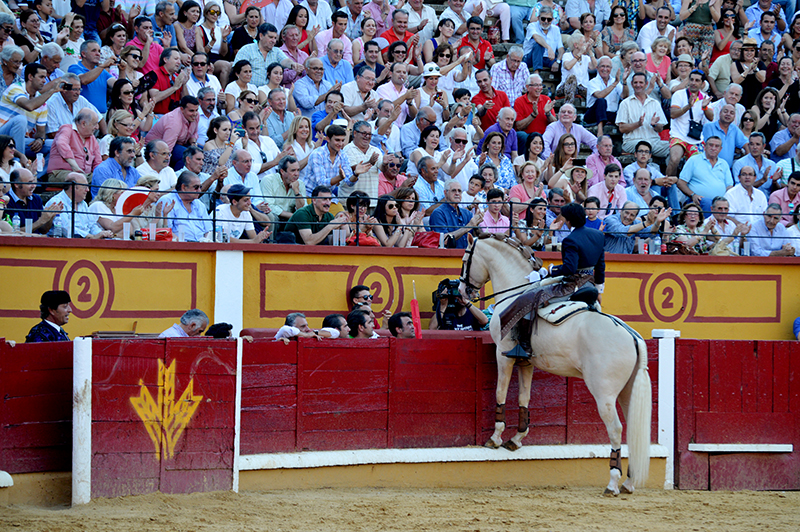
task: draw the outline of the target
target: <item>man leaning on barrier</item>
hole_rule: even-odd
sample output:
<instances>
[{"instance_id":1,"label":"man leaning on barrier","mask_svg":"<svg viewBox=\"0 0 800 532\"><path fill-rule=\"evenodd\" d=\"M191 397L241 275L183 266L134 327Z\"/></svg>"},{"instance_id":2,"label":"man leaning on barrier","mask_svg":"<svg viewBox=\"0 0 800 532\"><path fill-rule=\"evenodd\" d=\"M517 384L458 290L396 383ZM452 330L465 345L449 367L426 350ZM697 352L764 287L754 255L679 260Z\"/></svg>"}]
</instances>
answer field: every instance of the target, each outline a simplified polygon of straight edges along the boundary
<instances>
[{"instance_id":1,"label":"man leaning on barrier","mask_svg":"<svg viewBox=\"0 0 800 532\"><path fill-rule=\"evenodd\" d=\"M21 227L25 227L25 220L32 219L32 232L45 234L51 229L54 218L64 207L64 203L57 201L48 203L48 208L44 209L41 197L33 192L38 184L35 177L28 169L19 168L12 171L10 175L11 188L9 192L10 200L5 209L5 214L12 219L17 214L20 219Z\"/></svg>"},{"instance_id":2,"label":"man leaning on barrier","mask_svg":"<svg viewBox=\"0 0 800 532\"><path fill-rule=\"evenodd\" d=\"M159 334L159 338L175 338L200 336L209 324L209 318L202 310L196 309L192 309L185 312L182 316L179 323L175 324Z\"/></svg>"}]
</instances>

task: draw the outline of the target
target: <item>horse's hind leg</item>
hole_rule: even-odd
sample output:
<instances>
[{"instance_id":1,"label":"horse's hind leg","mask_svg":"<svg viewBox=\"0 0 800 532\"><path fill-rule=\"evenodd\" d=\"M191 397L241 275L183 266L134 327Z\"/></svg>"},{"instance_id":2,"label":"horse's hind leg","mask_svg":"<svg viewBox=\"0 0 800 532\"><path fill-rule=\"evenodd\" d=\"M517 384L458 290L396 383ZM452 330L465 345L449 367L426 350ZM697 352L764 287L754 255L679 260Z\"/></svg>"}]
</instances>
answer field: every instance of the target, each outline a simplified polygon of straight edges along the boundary
<instances>
[{"instance_id":1,"label":"horse's hind leg","mask_svg":"<svg viewBox=\"0 0 800 532\"><path fill-rule=\"evenodd\" d=\"M620 451L621 447L622 425L616 410L616 403L613 397L608 397L600 398L596 397L599 413L606 426L611 444L610 469L610 481L603 495L615 496L619 495L619 480L621 477L621 462Z\"/></svg>"},{"instance_id":2,"label":"horse's hind leg","mask_svg":"<svg viewBox=\"0 0 800 532\"><path fill-rule=\"evenodd\" d=\"M514 360L507 357L503 356L499 346L496 353L498 374L497 381L496 395L495 426L494 431L491 437L485 444L486 447L497 448L503 444L502 439L502 434L505 429L505 405L508 389L513 372L514 364Z\"/></svg>"},{"instance_id":3,"label":"horse's hind leg","mask_svg":"<svg viewBox=\"0 0 800 532\"><path fill-rule=\"evenodd\" d=\"M630 404L631 392L633 378L632 376L631 380L621 392L618 398L619 403L625 420L628 420L628 409ZM620 487L620 492L624 494L631 494L634 490L634 481L631 475L631 470L629 465L626 479Z\"/></svg>"},{"instance_id":4,"label":"horse's hind leg","mask_svg":"<svg viewBox=\"0 0 800 532\"><path fill-rule=\"evenodd\" d=\"M519 388L519 418L516 435L502 445L508 450L515 451L522 447L522 440L528 435L530 418L529 411L529 405L531 394L532 377L534 368L532 364L525 366L518 366Z\"/></svg>"}]
</instances>

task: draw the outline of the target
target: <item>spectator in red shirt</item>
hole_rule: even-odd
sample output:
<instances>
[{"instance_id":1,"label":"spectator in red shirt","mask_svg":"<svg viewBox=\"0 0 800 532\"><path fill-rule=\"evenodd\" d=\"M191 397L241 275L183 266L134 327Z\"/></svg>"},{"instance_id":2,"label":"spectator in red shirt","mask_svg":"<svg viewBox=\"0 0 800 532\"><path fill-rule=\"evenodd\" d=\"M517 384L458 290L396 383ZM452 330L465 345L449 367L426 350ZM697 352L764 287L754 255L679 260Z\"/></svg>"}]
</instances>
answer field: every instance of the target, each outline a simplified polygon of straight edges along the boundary
<instances>
[{"instance_id":1,"label":"spectator in red shirt","mask_svg":"<svg viewBox=\"0 0 800 532\"><path fill-rule=\"evenodd\" d=\"M155 71L157 75L157 81L153 88L149 91L152 100L155 104L154 113L158 115L163 115L179 105L181 97L181 92L183 87L189 79L190 70L186 69L178 75L181 67L181 57L178 48L170 47L163 51L159 59L159 67Z\"/></svg>"},{"instance_id":2,"label":"spectator in red shirt","mask_svg":"<svg viewBox=\"0 0 800 532\"><path fill-rule=\"evenodd\" d=\"M480 90L478 94L472 98L472 102L477 106L475 113L481 118L481 127L485 130L497 122L497 117L501 109L505 107L512 107L506 94L502 91L494 89L492 85L492 79L489 71L484 68L477 71L475 78Z\"/></svg>"},{"instance_id":3,"label":"spectator in red shirt","mask_svg":"<svg viewBox=\"0 0 800 532\"><path fill-rule=\"evenodd\" d=\"M514 101L514 109L517 113L517 119L514 126L517 132L519 144L524 145L529 134L537 132L543 135L548 124L555 121L556 117L553 111L553 101L547 96L542 94L543 80L538 74L529 75L526 85L526 92Z\"/></svg>"},{"instance_id":4,"label":"spectator in red shirt","mask_svg":"<svg viewBox=\"0 0 800 532\"><path fill-rule=\"evenodd\" d=\"M476 60L474 67L478 69L490 68L496 62L493 52L492 46L488 41L481 38L483 27L483 21L478 17L473 16L467 20L467 35L463 37L458 46L459 55L462 48L469 47L473 52Z\"/></svg>"},{"instance_id":5,"label":"spectator in red shirt","mask_svg":"<svg viewBox=\"0 0 800 532\"><path fill-rule=\"evenodd\" d=\"M414 57L416 45L420 42L418 35L407 31L408 25L408 20L409 16L407 11L403 9L396 9L392 15L392 27L385 31L380 37L387 40L387 46L382 51L385 63L389 64L388 51L389 45L395 42L402 41L408 44L409 48L408 53L408 57Z\"/></svg>"}]
</instances>

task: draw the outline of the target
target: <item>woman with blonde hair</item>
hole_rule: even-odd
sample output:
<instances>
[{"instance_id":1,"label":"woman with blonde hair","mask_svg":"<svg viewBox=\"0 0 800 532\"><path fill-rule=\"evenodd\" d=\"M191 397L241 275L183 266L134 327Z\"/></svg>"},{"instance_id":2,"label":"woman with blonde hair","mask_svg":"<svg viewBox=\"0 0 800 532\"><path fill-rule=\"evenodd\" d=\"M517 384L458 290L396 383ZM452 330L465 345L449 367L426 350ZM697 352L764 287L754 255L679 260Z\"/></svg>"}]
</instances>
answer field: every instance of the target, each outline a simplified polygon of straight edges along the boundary
<instances>
[{"instance_id":1,"label":"woman with blonde hair","mask_svg":"<svg viewBox=\"0 0 800 532\"><path fill-rule=\"evenodd\" d=\"M513 207L513 211L519 213L527 209L532 199L541 197L544 191L544 187L541 182L539 169L533 161L527 161L522 164L518 173L520 183L512 187L509 192L509 199Z\"/></svg>"},{"instance_id":2,"label":"woman with blonde hair","mask_svg":"<svg viewBox=\"0 0 800 532\"><path fill-rule=\"evenodd\" d=\"M121 136L133 138L133 135L137 128L134 117L130 112L122 110L116 110L110 117L108 121L108 134L99 140L100 153L105 161L109 155L109 147L112 140L116 137ZM141 144L136 143L137 157L137 164L141 164L138 160L140 158Z\"/></svg>"},{"instance_id":3,"label":"woman with blonde hair","mask_svg":"<svg viewBox=\"0 0 800 532\"><path fill-rule=\"evenodd\" d=\"M322 141L322 135L317 139L316 143L313 142L311 133L312 123L309 117L303 116L296 116L289 127L286 141L292 148L298 161L300 170L300 179L304 179L307 174L307 167L308 159L312 151L321 145Z\"/></svg>"},{"instance_id":4,"label":"woman with blonde hair","mask_svg":"<svg viewBox=\"0 0 800 532\"><path fill-rule=\"evenodd\" d=\"M128 223L133 221L135 217L142 215L144 211L144 207L140 205L136 207L127 215L123 216L115 214L116 205L117 201L122 194L126 190L127 186L123 181L111 178L104 181L89 208L90 213L97 215L96 225L91 234L96 234L102 231L110 231L113 233L121 233L124 223Z\"/></svg>"}]
</instances>

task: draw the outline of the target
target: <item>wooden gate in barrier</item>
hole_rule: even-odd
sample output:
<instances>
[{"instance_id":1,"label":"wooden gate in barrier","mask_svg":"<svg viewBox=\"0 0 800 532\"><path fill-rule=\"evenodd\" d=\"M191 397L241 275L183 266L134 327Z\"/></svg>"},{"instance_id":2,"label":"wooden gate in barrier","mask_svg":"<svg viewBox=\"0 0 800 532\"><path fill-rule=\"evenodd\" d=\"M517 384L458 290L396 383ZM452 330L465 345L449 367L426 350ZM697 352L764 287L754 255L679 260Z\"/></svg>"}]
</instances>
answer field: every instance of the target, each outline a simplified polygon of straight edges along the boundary
<instances>
[{"instance_id":1,"label":"wooden gate in barrier","mask_svg":"<svg viewBox=\"0 0 800 532\"><path fill-rule=\"evenodd\" d=\"M305 339L285 345L279 342L256 341L243 346L241 440L241 454L383 448L453 447L483 444L493 432L494 423L496 375L495 346L480 337L455 337L450 339L398 340L394 339L318 341ZM596 404L582 380L559 377L536 369L530 406L531 430L524 443L528 445L587 444L608 444L607 431L598 414ZM515 433L518 415L518 389L515 375L508 393L506 407L507 430L503 437L509 438ZM655 341L647 341L655 403L657 404L657 353ZM656 441L657 410L654 406L652 441Z\"/></svg>"},{"instance_id":2,"label":"wooden gate in barrier","mask_svg":"<svg viewBox=\"0 0 800 532\"><path fill-rule=\"evenodd\" d=\"M797 342L678 340L676 347L676 486L681 489L739 490L744 489L800 489L800 346Z\"/></svg>"}]
</instances>

